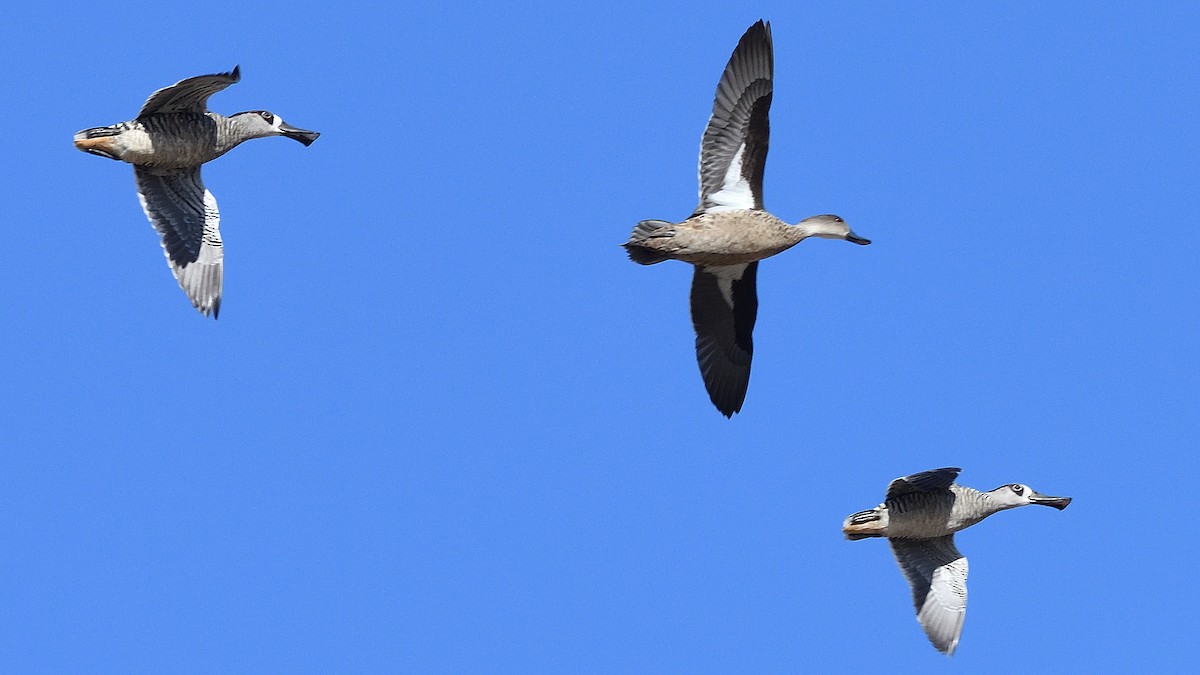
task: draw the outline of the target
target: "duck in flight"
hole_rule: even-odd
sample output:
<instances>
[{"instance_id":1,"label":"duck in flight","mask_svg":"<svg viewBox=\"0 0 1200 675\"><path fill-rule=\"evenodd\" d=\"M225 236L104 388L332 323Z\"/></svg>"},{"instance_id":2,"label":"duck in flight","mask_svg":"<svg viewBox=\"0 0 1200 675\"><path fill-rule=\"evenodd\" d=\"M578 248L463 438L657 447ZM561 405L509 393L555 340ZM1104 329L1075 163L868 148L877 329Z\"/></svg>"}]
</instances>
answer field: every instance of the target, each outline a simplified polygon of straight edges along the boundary
<instances>
[{"instance_id":1,"label":"duck in flight","mask_svg":"<svg viewBox=\"0 0 1200 675\"><path fill-rule=\"evenodd\" d=\"M819 214L791 226L763 209L762 187L769 133L768 113L773 93L773 47L770 24L759 20L744 33L727 64L716 91L712 114L702 137L699 167L700 203L692 215L678 224L659 220L640 221L624 246L633 262L648 265L672 259L694 264L690 298L698 364L712 403L728 418L741 410L747 391L753 350L752 335L757 313L756 277L758 261L781 252L809 237L840 239L865 246L871 242L855 234L840 216Z\"/></svg>"},{"instance_id":2,"label":"duck in flight","mask_svg":"<svg viewBox=\"0 0 1200 675\"><path fill-rule=\"evenodd\" d=\"M237 66L230 72L189 78L152 93L134 120L79 131L74 138L75 147L85 152L133 164L138 193L143 210L162 238L162 247L175 278L196 309L204 315L218 317L223 285L223 250L219 227L220 217L215 199L201 181L200 166L222 155L246 140L281 135L310 146L320 134L291 126L271 112L259 110L224 116L207 110L207 98L241 79Z\"/></svg>"},{"instance_id":3,"label":"duck in flight","mask_svg":"<svg viewBox=\"0 0 1200 675\"><path fill-rule=\"evenodd\" d=\"M971 526L997 512L1032 504L1048 506L1061 510L1069 505L1071 498L1042 495L1023 484L1010 484L985 492L955 484L960 468L946 467L895 479L889 484L884 502L875 508L853 514L844 521L843 533L850 540L885 536L911 588L918 619L933 646L948 656L953 654L960 639L966 608L967 560L954 545L954 533Z\"/></svg>"}]
</instances>

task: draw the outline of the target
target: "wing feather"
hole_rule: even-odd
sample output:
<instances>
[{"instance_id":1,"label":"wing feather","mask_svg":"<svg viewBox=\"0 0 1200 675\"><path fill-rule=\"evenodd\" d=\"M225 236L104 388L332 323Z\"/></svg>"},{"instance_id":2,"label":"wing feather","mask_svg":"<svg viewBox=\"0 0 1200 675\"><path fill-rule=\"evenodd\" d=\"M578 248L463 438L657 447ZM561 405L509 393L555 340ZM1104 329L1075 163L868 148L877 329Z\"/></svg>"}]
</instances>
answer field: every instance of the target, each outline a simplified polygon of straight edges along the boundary
<instances>
[{"instance_id":1,"label":"wing feather","mask_svg":"<svg viewBox=\"0 0 1200 675\"><path fill-rule=\"evenodd\" d=\"M163 250L176 279L193 304L202 314L216 317L219 312L223 281L223 247L219 230L220 216L215 198L203 185L199 167L175 170L156 170L145 167L134 167L140 201L149 220L162 237Z\"/></svg>"},{"instance_id":2,"label":"wing feather","mask_svg":"<svg viewBox=\"0 0 1200 675\"><path fill-rule=\"evenodd\" d=\"M207 102L209 97L240 80L240 67L235 67L231 72L198 76L185 79L167 87L159 89L150 95L139 113L139 117L150 115L181 112L204 113L207 109Z\"/></svg>"},{"instance_id":3,"label":"wing feather","mask_svg":"<svg viewBox=\"0 0 1200 675\"><path fill-rule=\"evenodd\" d=\"M699 167L700 201L695 213L742 209L763 209L762 185L769 140L769 111L773 90L773 46L769 24L760 20L746 31L730 58L717 87L712 114L702 138Z\"/></svg>"},{"instance_id":4,"label":"wing feather","mask_svg":"<svg viewBox=\"0 0 1200 675\"><path fill-rule=\"evenodd\" d=\"M922 472L905 477L895 479L889 484L885 498L885 502L906 494L914 492L930 492L949 488L962 470L956 467L945 467L938 469Z\"/></svg>"},{"instance_id":5,"label":"wing feather","mask_svg":"<svg viewBox=\"0 0 1200 675\"><path fill-rule=\"evenodd\" d=\"M903 539L888 539L894 554L912 589L913 600L918 619L929 639L938 650L952 656L959 641L965 617L967 597L966 581L968 570L967 560L955 547L952 534L940 538L915 540Z\"/></svg>"},{"instance_id":6,"label":"wing feather","mask_svg":"<svg viewBox=\"0 0 1200 675\"><path fill-rule=\"evenodd\" d=\"M725 416L730 417L741 409L748 387L753 349L752 335L757 313L756 278L757 261L746 265L695 267L691 293L691 309L696 338L697 360L711 401Z\"/></svg>"}]
</instances>

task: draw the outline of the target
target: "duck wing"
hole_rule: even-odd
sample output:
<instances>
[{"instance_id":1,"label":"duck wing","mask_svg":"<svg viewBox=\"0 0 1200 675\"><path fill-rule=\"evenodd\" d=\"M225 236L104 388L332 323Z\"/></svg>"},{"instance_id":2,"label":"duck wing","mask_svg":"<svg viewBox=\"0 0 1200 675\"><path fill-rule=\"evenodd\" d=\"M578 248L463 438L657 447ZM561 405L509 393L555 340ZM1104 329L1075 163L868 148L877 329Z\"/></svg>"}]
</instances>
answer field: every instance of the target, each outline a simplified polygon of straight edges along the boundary
<instances>
[{"instance_id":1,"label":"duck wing","mask_svg":"<svg viewBox=\"0 0 1200 675\"><path fill-rule=\"evenodd\" d=\"M929 539L888 539L894 554L912 589L913 600L918 619L929 639L938 650L948 655L952 655L959 641L965 616L967 597L966 581L968 570L967 560L955 547L952 535Z\"/></svg>"},{"instance_id":2,"label":"duck wing","mask_svg":"<svg viewBox=\"0 0 1200 675\"><path fill-rule=\"evenodd\" d=\"M154 92L147 100L139 113L139 117L157 114L188 112L202 114L207 111L207 101L209 97L240 80L240 68L236 66L231 72L199 76L188 78Z\"/></svg>"},{"instance_id":3,"label":"duck wing","mask_svg":"<svg viewBox=\"0 0 1200 675\"><path fill-rule=\"evenodd\" d=\"M945 467L938 469L921 472L908 476L895 479L889 484L884 502L887 502L900 496L914 492L931 492L939 490L948 489L962 469L955 467Z\"/></svg>"},{"instance_id":4,"label":"duck wing","mask_svg":"<svg viewBox=\"0 0 1200 675\"><path fill-rule=\"evenodd\" d=\"M223 248L219 230L220 217L215 198L203 185L199 167L170 170L161 170L137 166L135 174L140 202L149 220L162 237L162 248L175 277L193 305L203 314L218 317L223 281Z\"/></svg>"},{"instance_id":5,"label":"duck wing","mask_svg":"<svg viewBox=\"0 0 1200 675\"><path fill-rule=\"evenodd\" d=\"M699 166L700 202L695 214L718 211L763 208L762 184L769 137L769 123L768 114L773 92L773 47L770 25L760 20L749 28L739 41L725 69L717 87L712 114L702 137Z\"/></svg>"},{"instance_id":6,"label":"duck wing","mask_svg":"<svg viewBox=\"0 0 1200 675\"><path fill-rule=\"evenodd\" d=\"M758 262L743 265L695 267L691 291L691 312L696 338L695 344L699 367L712 403L728 418L740 411L748 388L753 348L752 334L757 314L756 278Z\"/></svg>"}]
</instances>

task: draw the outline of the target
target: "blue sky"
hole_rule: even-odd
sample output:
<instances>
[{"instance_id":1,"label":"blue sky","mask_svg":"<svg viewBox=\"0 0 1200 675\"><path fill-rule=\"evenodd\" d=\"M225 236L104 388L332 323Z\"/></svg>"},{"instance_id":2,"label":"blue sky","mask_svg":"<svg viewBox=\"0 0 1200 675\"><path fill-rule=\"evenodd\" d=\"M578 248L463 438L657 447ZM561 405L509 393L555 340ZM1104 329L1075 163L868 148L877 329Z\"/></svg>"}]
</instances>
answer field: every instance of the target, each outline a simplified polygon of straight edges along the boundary
<instances>
[{"instance_id":1,"label":"blue sky","mask_svg":"<svg viewBox=\"0 0 1200 675\"><path fill-rule=\"evenodd\" d=\"M1066 671L1188 668L1199 597L1189 534L1197 469L1197 221L1200 10L1182 3L1135 10L1110 3L894 6L863 3L604 3L330 8L212 1L203 10L161 3L14 5L0 31L5 208L0 397L0 661L6 671L392 670L478 672L721 672L994 670L998 665ZM760 17L772 21L777 65L765 205L785 219L837 212L874 245L811 241L761 265L754 373L743 413L726 421L708 403L693 356L686 265L633 266L618 247L639 218L683 219L696 204L696 152L719 74L743 30ZM203 169L222 210L227 272L220 321L199 317L174 283L134 192L131 168L74 150L74 131L131 118L154 88L241 64L243 81L210 100L219 113L264 108L324 135L310 148L276 138L249 143ZM942 465L963 466L962 482L985 490L1013 480L1076 499L1068 510L1020 509L958 536L971 565L970 608L958 654L948 661L928 645L912 614L907 588L883 541L843 541L841 519L879 502L891 478Z\"/></svg>"}]
</instances>

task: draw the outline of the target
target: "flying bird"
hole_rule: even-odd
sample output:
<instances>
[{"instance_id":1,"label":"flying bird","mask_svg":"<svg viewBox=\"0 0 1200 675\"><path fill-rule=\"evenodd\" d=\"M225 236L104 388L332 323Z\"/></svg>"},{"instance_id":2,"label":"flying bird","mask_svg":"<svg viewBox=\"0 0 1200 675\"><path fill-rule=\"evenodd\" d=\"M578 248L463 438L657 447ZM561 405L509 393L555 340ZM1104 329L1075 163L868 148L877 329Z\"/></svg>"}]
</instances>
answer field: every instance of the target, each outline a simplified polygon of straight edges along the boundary
<instances>
[{"instance_id":1,"label":"flying bird","mask_svg":"<svg viewBox=\"0 0 1200 675\"><path fill-rule=\"evenodd\" d=\"M954 533L971 526L997 512L1032 504L1039 504L1063 510L1072 498L1041 495L1024 484L1010 484L985 492L953 483L962 469L946 467L895 479L889 484L884 503L875 508L853 514L844 521L843 533L850 540L885 536L911 588L917 617L930 641L942 653L952 656L960 639L966 608L967 560L954 545Z\"/></svg>"},{"instance_id":2,"label":"flying bird","mask_svg":"<svg viewBox=\"0 0 1200 675\"><path fill-rule=\"evenodd\" d=\"M633 261L646 266L674 258L694 265L690 299L698 365L712 403L727 418L741 410L748 387L753 349L752 335L757 313L756 281L758 261L782 252L809 237L841 239L865 246L871 242L855 234L842 218L835 215L815 215L792 226L763 209L762 186L769 134L768 114L773 92L773 47L770 24L759 20L744 33L725 68L717 88L711 116L702 138L699 164L700 202L693 214L679 224L655 219L640 221L624 246Z\"/></svg>"},{"instance_id":3,"label":"flying bird","mask_svg":"<svg viewBox=\"0 0 1200 675\"><path fill-rule=\"evenodd\" d=\"M162 247L173 274L193 305L204 315L218 317L223 283L223 250L219 227L220 218L216 201L201 179L200 166L222 155L246 140L281 135L310 146L320 134L287 124L275 114L264 110L245 111L228 117L207 110L207 98L241 79L238 66L232 72L192 77L152 93L134 120L82 130L74 136L75 147L88 153L133 164L139 200L152 225L162 237Z\"/></svg>"}]
</instances>

